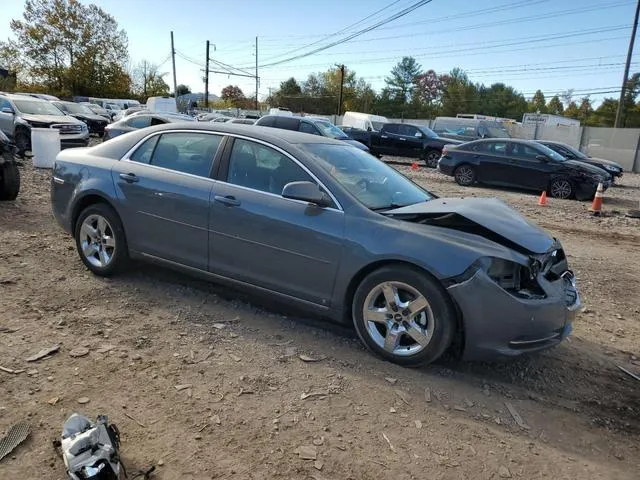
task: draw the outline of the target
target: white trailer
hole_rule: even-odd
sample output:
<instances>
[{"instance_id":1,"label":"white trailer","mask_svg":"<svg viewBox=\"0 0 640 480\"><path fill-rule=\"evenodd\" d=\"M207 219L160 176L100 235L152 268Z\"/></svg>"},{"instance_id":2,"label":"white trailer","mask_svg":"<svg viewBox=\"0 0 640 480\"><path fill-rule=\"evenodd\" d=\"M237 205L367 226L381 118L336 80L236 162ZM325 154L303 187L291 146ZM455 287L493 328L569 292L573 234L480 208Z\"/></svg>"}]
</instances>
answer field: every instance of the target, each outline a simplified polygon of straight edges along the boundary
<instances>
[{"instance_id":1,"label":"white trailer","mask_svg":"<svg viewBox=\"0 0 640 480\"><path fill-rule=\"evenodd\" d=\"M556 127L579 127L581 121L552 114L524 113L523 118L522 125L532 125Z\"/></svg>"},{"instance_id":2,"label":"white trailer","mask_svg":"<svg viewBox=\"0 0 640 480\"><path fill-rule=\"evenodd\" d=\"M389 123L387 117L357 112L345 112L342 122L342 126L347 126L368 131L379 131L384 123Z\"/></svg>"}]
</instances>

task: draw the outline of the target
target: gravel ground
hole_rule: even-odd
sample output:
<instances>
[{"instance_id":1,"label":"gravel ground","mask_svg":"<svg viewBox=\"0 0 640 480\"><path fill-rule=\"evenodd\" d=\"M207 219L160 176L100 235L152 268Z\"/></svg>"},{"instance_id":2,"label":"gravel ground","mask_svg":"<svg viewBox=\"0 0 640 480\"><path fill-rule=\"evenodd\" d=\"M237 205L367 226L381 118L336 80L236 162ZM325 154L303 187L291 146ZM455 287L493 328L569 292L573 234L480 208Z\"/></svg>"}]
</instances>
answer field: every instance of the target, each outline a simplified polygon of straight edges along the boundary
<instances>
[{"instance_id":1,"label":"gravel ground","mask_svg":"<svg viewBox=\"0 0 640 480\"><path fill-rule=\"evenodd\" d=\"M637 479L640 468L640 382L619 371L618 365L640 373L640 222L623 216L640 201L640 176L628 174L606 193L604 216L590 217L587 203L550 199L548 207L538 207L536 195L482 188L463 188L433 170L396 167L440 196L497 196L561 239L578 278L585 305L569 342L542 354L500 363L461 363L449 357L425 369L404 369L373 357L362 348L352 331L289 312L285 307L143 264L111 280L92 276L81 264L71 239L58 228L49 209L49 172L22 168L24 187L17 201L0 205L0 366L23 373L0 372L0 435L25 418L33 425L30 439L0 463L0 478L65 478L63 463L50 446L72 411L93 417L105 413L121 429L123 457L129 471L157 465L154 478L163 479L451 479L470 478ZM27 364L26 357L58 343L61 349L46 359ZM89 351L79 358L70 355L79 346ZM509 407L523 419L518 425Z\"/></svg>"}]
</instances>

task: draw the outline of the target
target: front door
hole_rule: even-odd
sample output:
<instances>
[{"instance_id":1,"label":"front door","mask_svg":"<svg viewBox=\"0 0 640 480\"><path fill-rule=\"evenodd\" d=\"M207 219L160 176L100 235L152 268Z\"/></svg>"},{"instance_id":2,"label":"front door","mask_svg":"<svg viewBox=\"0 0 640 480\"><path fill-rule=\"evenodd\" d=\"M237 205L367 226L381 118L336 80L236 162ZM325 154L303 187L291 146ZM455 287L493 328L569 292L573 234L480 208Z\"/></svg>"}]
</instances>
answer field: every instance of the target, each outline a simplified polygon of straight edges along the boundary
<instances>
[{"instance_id":1,"label":"front door","mask_svg":"<svg viewBox=\"0 0 640 480\"><path fill-rule=\"evenodd\" d=\"M111 171L120 203L120 213L122 217L129 247L133 250L206 271L208 266L209 220L209 200L214 181L210 177L211 168L222 136L203 133L172 132L152 137L140 146L128 159L117 162Z\"/></svg>"},{"instance_id":2,"label":"front door","mask_svg":"<svg viewBox=\"0 0 640 480\"><path fill-rule=\"evenodd\" d=\"M509 167L509 160L507 153L508 141L486 141L478 143L473 147L479 160L478 175L478 180L483 183L501 185L506 185L509 177L508 171Z\"/></svg>"},{"instance_id":3,"label":"front door","mask_svg":"<svg viewBox=\"0 0 640 480\"><path fill-rule=\"evenodd\" d=\"M401 136L403 139L403 155L409 157L420 157L422 153L423 135L414 125L404 125L404 124L399 127L401 127Z\"/></svg>"},{"instance_id":4,"label":"front door","mask_svg":"<svg viewBox=\"0 0 640 480\"><path fill-rule=\"evenodd\" d=\"M321 208L299 201L283 198L280 193L286 184L295 181L314 181L310 174L291 158L280 151L260 143L242 139L235 139L227 161L223 162L219 180L214 187L210 213L210 271L324 306L329 307L335 278L342 251L344 224L344 213L336 208Z\"/></svg>"},{"instance_id":5,"label":"front door","mask_svg":"<svg viewBox=\"0 0 640 480\"><path fill-rule=\"evenodd\" d=\"M528 189L540 191L546 190L548 186L552 165L548 162L536 157L545 155L532 146L517 142L509 142L509 154L508 177L507 181L513 185Z\"/></svg>"}]
</instances>

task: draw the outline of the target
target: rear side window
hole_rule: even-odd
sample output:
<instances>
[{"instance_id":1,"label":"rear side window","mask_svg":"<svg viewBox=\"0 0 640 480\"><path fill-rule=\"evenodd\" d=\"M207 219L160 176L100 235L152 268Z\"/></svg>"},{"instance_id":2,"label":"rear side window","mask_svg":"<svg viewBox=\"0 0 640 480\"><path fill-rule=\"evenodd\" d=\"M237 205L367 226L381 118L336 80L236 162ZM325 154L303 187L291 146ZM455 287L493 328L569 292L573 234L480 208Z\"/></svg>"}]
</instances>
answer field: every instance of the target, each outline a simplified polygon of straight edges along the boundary
<instances>
[{"instance_id":1,"label":"rear side window","mask_svg":"<svg viewBox=\"0 0 640 480\"><path fill-rule=\"evenodd\" d=\"M506 155L507 151L507 142L482 142L478 143L474 149L474 151L483 152L489 154L502 155Z\"/></svg>"},{"instance_id":2,"label":"rear side window","mask_svg":"<svg viewBox=\"0 0 640 480\"><path fill-rule=\"evenodd\" d=\"M203 177L209 177L214 158L221 142L222 136L202 133L167 133L161 135L153 153L150 164L156 166Z\"/></svg>"},{"instance_id":3,"label":"rear side window","mask_svg":"<svg viewBox=\"0 0 640 480\"><path fill-rule=\"evenodd\" d=\"M128 126L139 129L140 128L144 128L150 126L151 122L151 117L147 116L137 116L135 117L131 117L126 123Z\"/></svg>"},{"instance_id":4,"label":"rear side window","mask_svg":"<svg viewBox=\"0 0 640 480\"><path fill-rule=\"evenodd\" d=\"M281 116L276 118L276 127L278 128L290 130L298 130L299 123L299 119Z\"/></svg>"},{"instance_id":5,"label":"rear side window","mask_svg":"<svg viewBox=\"0 0 640 480\"><path fill-rule=\"evenodd\" d=\"M156 135L146 141L141 145L138 148L129 158L132 161L148 164L150 162L151 156L158 141L160 136Z\"/></svg>"},{"instance_id":6,"label":"rear side window","mask_svg":"<svg viewBox=\"0 0 640 480\"><path fill-rule=\"evenodd\" d=\"M513 155L523 159L534 160L536 156L541 154L540 152L533 148L529 146L519 143L512 143L512 153Z\"/></svg>"},{"instance_id":7,"label":"rear side window","mask_svg":"<svg viewBox=\"0 0 640 480\"><path fill-rule=\"evenodd\" d=\"M399 124L389 124L384 126L384 132L394 134L398 134L399 132Z\"/></svg>"}]
</instances>

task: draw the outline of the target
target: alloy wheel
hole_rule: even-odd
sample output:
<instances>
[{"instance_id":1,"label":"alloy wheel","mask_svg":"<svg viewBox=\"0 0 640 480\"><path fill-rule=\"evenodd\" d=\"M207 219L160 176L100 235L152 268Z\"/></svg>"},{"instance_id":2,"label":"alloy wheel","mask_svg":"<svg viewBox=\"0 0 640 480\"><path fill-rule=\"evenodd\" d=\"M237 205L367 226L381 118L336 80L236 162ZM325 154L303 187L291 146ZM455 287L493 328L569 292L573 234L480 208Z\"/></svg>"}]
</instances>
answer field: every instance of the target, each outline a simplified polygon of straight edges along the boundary
<instances>
[{"instance_id":1,"label":"alloy wheel","mask_svg":"<svg viewBox=\"0 0 640 480\"><path fill-rule=\"evenodd\" d=\"M97 214L93 214L86 217L81 225L80 234L80 246L83 255L90 264L99 268L106 268L111 262L114 256L116 248L116 244L113 230L107 219Z\"/></svg>"},{"instance_id":2,"label":"alloy wheel","mask_svg":"<svg viewBox=\"0 0 640 480\"><path fill-rule=\"evenodd\" d=\"M456 170L455 175L456 179L460 185L470 185L473 181L474 177L474 173L472 168L468 166L461 166Z\"/></svg>"},{"instance_id":3,"label":"alloy wheel","mask_svg":"<svg viewBox=\"0 0 640 480\"><path fill-rule=\"evenodd\" d=\"M426 348L433 336L435 323L433 313L430 305L426 298L415 288L405 283L393 281L389 281L380 284L373 288L366 297L363 308L363 316L367 332L371 339L379 346L390 354L400 356L411 356L417 354Z\"/></svg>"},{"instance_id":4,"label":"alloy wheel","mask_svg":"<svg viewBox=\"0 0 640 480\"><path fill-rule=\"evenodd\" d=\"M565 199L570 198L572 191L572 187L569 181L564 179L560 180L555 180L551 186L551 195L556 198Z\"/></svg>"},{"instance_id":5,"label":"alloy wheel","mask_svg":"<svg viewBox=\"0 0 640 480\"><path fill-rule=\"evenodd\" d=\"M433 168L437 167L438 161L440 157L440 156L439 152L435 151L430 151L426 156L426 164L428 167Z\"/></svg>"}]
</instances>

